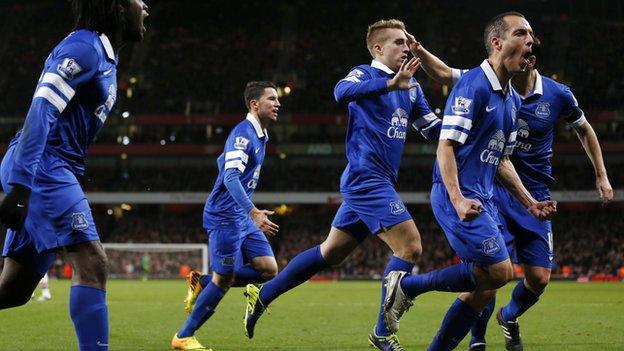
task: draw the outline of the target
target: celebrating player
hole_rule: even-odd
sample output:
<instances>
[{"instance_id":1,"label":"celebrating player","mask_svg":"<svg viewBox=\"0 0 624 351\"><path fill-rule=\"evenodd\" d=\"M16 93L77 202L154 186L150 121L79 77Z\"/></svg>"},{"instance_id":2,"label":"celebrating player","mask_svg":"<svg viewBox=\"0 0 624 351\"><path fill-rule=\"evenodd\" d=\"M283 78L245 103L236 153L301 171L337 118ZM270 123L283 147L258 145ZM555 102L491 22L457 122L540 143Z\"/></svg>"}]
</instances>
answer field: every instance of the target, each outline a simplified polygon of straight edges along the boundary
<instances>
[{"instance_id":1,"label":"celebrating player","mask_svg":"<svg viewBox=\"0 0 624 351\"><path fill-rule=\"evenodd\" d=\"M521 100L508 83L513 76L526 68L533 40L531 26L520 13L509 12L494 17L486 26L484 38L489 57L480 66L465 73L449 95L440 134L431 197L433 211L449 242L462 260L460 264L421 275L407 275L403 272L391 272L387 278L389 291L385 304L386 317L393 330L398 330L398 319L412 303L412 299L425 292L434 290L463 292L450 308L429 350L453 350L475 323L481 312L494 296L495 291L512 278L513 270L498 223L497 208L492 198L494 179L496 175L522 206L538 219L549 218L556 210L554 201L536 201L523 185L509 159L514 147L516 136L517 111Z\"/></svg>"},{"instance_id":2,"label":"celebrating player","mask_svg":"<svg viewBox=\"0 0 624 351\"><path fill-rule=\"evenodd\" d=\"M337 101L348 103L349 121L346 139L346 149L348 164L341 177L341 190L343 202L336 215L327 238L323 243L299 254L291 260L284 270L260 289L253 284L246 287L247 305L245 320L245 331L249 339L253 337L255 324L268 305L280 295L304 282L326 267L339 264L364 240L371 235L376 235L390 247L394 254L387 265L384 276L391 271L410 272L421 252L420 235L415 224L395 189L400 162L408 127L411 123L424 134L441 122L431 111L422 91L413 76L420 64L416 58L408 59L409 50L404 24L397 19L379 21L369 26L366 39L368 49L373 58L371 65L361 65L354 68L336 85L334 93ZM378 320L369 337L369 343L382 350L402 350L397 337L388 328L380 312ZM386 288L382 286L382 302Z\"/></svg>"},{"instance_id":3,"label":"celebrating player","mask_svg":"<svg viewBox=\"0 0 624 351\"><path fill-rule=\"evenodd\" d=\"M568 87L539 74L536 68L537 61L541 56L541 41L534 36L534 41L526 70L513 77L511 86L523 97L519 112L517 142L514 152L510 158L520 178L533 197L539 200L550 200L550 188L554 181L551 164L553 138L557 121L562 117L573 127L593 165L596 176L595 185L602 202L609 202L613 197L613 191L608 178L597 136L578 104L576 99ZM523 350L517 318L537 302L549 282L553 256L553 236L551 220L537 221L496 181L494 187L494 199L497 206L505 240L511 255L514 249L517 262L522 265L525 276L515 287L510 302L498 312L497 319L504 331L505 341L507 350ZM451 68L427 50L414 39L410 37L414 54L421 58L424 70L434 79L444 84L453 85L465 71ZM495 307L494 298L484 311L472 331L471 350L484 350L487 323Z\"/></svg>"},{"instance_id":4,"label":"celebrating player","mask_svg":"<svg viewBox=\"0 0 624 351\"><path fill-rule=\"evenodd\" d=\"M79 350L108 350L108 317L105 289L107 274L107 260L96 230L89 205L76 177L84 173L84 158L89 145L102 127L115 102L117 91L116 74L118 59L116 52L123 43L139 42L145 33L144 20L148 15L147 6L140 0L74 0L75 30L56 46L46 60L22 129L10 143L0 168L2 187L7 194L0 207L0 220L8 229L3 252L4 268L0 277L0 309L19 306L27 302L40 279L47 272L55 258L57 249L63 248L73 267L72 287L70 293L70 313L78 340Z\"/></svg>"},{"instance_id":5,"label":"celebrating player","mask_svg":"<svg viewBox=\"0 0 624 351\"><path fill-rule=\"evenodd\" d=\"M212 191L205 205L203 222L209 238L210 262L213 275L200 277L196 271L189 276L190 292L186 302L190 314L180 329L174 336L171 343L172 347L177 350L206 350L194 336L195 332L211 317L220 301L232 285L243 286L248 283L262 282L274 277L277 272L277 265L272 249L263 232L269 235L275 235L280 228L267 218L273 211L257 209L251 201L252 194L257 186L268 140L267 128L270 123L277 121L280 105L276 88L273 83L264 81L254 81L247 84L244 93L245 102L249 111L245 120L236 125L229 135L223 152L218 159L219 174Z\"/></svg>"}]
</instances>

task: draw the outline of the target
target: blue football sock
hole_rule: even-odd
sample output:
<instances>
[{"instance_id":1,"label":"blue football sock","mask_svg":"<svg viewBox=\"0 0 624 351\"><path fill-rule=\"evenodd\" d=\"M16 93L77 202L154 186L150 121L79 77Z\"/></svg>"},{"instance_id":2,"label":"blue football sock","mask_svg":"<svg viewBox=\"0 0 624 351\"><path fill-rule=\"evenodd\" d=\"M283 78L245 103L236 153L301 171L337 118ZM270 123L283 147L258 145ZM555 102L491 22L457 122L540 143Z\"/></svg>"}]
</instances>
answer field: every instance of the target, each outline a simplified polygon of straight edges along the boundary
<instances>
[{"instance_id":1,"label":"blue football sock","mask_svg":"<svg viewBox=\"0 0 624 351\"><path fill-rule=\"evenodd\" d=\"M392 271L400 271L411 272L414 266L414 264L408 261L406 261L396 256L392 256L387 265L383 277L382 282L381 297L381 301L379 313L375 331L378 336L388 336L392 334L392 333L388 327L383 316L383 305L386 294L385 277Z\"/></svg>"},{"instance_id":2,"label":"blue football sock","mask_svg":"<svg viewBox=\"0 0 624 351\"><path fill-rule=\"evenodd\" d=\"M434 351L453 350L462 340L467 334L471 328L476 322L479 317L480 313L461 300L460 299L456 299L449 309L442 322L441 326L429 347L427 351Z\"/></svg>"},{"instance_id":3,"label":"blue football sock","mask_svg":"<svg viewBox=\"0 0 624 351\"><path fill-rule=\"evenodd\" d=\"M109 330L108 321L108 314L106 302L106 292L102 289L79 285L71 286L70 293L70 301L69 305L71 318L73 322L78 341L80 351L103 351L108 350L108 334Z\"/></svg>"},{"instance_id":4,"label":"blue football sock","mask_svg":"<svg viewBox=\"0 0 624 351\"><path fill-rule=\"evenodd\" d=\"M430 291L465 292L472 292L476 286L473 270L473 264L464 262L442 269L436 270L428 273L416 275L410 275L403 278L401 282L401 287L404 293L412 299L421 294Z\"/></svg>"},{"instance_id":5,"label":"blue football sock","mask_svg":"<svg viewBox=\"0 0 624 351\"><path fill-rule=\"evenodd\" d=\"M328 266L321 253L320 244L295 256L279 274L263 286L260 292L260 301L267 307L272 301L285 292L301 284L309 279L317 273Z\"/></svg>"},{"instance_id":6,"label":"blue football sock","mask_svg":"<svg viewBox=\"0 0 624 351\"><path fill-rule=\"evenodd\" d=\"M179 338L188 337L194 335L195 331L199 329L214 313L217 306L225 294L221 289L213 283L211 281L201 292L198 297L195 305L192 311L177 334Z\"/></svg>"},{"instance_id":7,"label":"blue football sock","mask_svg":"<svg viewBox=\"0 0 624 351\"><path fill-rule=\"evenodd\" d=\"M529 290L525 285L524 280L520 280L517 284L512 293L512 296L510 301L507 305L502 308L502 316L504 320L509 321L514 321L539 300L540 294L536 294Z\"/></svg>"},{"instance_id":8,"label":"blue football sock","mask_svg":"<svg viewBox=\"0 0 624 351\"><path fill-rule=\"evenodd\" d=\"M262 276L261 273L254 269L250 264L246 264L238 269L234 272L235 276L233 287L243 287L248 284L255 283L262 283L266 281ZM200 276L200 284L204 289L211 281L213 275L207 274Z\"/></svg>"},{"instance_id":9,"label":"blue football sock","mask_svg":"<svg viewBox=\"0 0 624 351\"><path fill-rule=\"evenodd\" d=\"M496 298L494 297L488 304L481 313L481 315L471 330L472 337L471 340L470 345L477 343L485 343L485 337L488 323L491 316L495 308Z\"/></svg>"}]
</instances>

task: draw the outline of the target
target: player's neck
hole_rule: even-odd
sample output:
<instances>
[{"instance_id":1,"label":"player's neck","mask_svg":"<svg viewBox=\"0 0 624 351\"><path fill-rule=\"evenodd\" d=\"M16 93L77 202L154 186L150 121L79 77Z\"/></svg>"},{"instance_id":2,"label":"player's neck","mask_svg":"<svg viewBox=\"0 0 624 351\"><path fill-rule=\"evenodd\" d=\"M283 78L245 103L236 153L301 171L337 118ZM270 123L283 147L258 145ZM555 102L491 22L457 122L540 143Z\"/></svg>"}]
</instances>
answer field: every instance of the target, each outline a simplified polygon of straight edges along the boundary
<instances>
[{"instance_id":1,"label":"player's neck","mask_svg":"<svg viewBox=\"0 0 624 351\"><path fill-rule=\"evenodd\" d=\"M266 118L264 119L259 118L258 114L252 111L250 111L249 114L250 115L259 123L262 128L263 129L267 129L269 121Z\"/></svg>"},{"instance_id":2,"label":"player's neck","mask_svg":"<svg viewBox=\"0 0 624 351\"><path fill-rule=\"evenodd\" d=\"M533 69L527 69L527 71L517 75L512 78L512 84L516 91L521 95L525 97L529 95L534 91L537 77L537 72Z\"/></svg>"},{"instance_id":3,"label":"player's neck","mask_svg":"<svg viewBox=\"0 0 624 351\"><path fill-rule=\"evenodd\" d=\"M490 56L487 60L492 68L502 88L505 93L507 92L509 80L513 77L513 74L507 70L505 66L501 57L499 56Z\"/></svg>"}]
</instances>

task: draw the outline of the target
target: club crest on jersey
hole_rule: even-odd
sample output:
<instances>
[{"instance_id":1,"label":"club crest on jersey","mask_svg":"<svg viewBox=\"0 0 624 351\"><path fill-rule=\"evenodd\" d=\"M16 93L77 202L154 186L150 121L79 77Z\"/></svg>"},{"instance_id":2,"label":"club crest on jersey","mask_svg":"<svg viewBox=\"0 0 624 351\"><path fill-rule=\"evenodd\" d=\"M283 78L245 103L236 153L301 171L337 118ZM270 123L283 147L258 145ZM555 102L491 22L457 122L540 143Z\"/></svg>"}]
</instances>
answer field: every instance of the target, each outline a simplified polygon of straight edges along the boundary
<instances>
[{"instance_id":1,"label":"club crest on jersey","mask_svg":"<svg viewBox=\"0 0 624 351\"><path fill-rule=\"evenodd\" d=\"M538 117L542 118L546 118L550 116L550 103L548 102L539 102L535 110L535 115Z\"/></svg>"},{"instance_id":2,"label":"club crest on jersey","mask_svg":"<svg viewBox=\"0 0 624 351\"><path fill-rule=\"evenodd\" d=\"M390 210L393 215L398 215L406 211L405 207L402 201L400 200L396 200L391 202L390 203Z\"/></svg>"},{"instance_id":3,"label":"club crest on jersey","mask_svg":"<svg viewBox=\"0 0 624 351\"><path fill-rule=\"evenodd\" d=\"M487 255L491 256L497 254L501 249L501 247L498 242L496 237L490 237L482 242L482 246L483 252Z\"/></svg>"},{"instance_id":4,"label":"club crest on jersey","mask_svg":"<svg viewBox=\"0 0 624 351\"><path fill-rule=\"evenodd\" d=\"M65 58L62 63L57 66L57 71L63 78L67 80L71 80L78 74L82 71L81 67L74 59L70 58Z\"/></svg>"},{"instance_id":5,"label":"club crest on jersey","mask_svg":"<svg viewBox=\"0 0 624 351\"><path fill-rule=\"evenodd\" d=\"M222 265L225 266L233 266L234 264L234 257L230 256L229 256L222 258Z\"/></svg>"},{"instance_id":6,"label":"club crest on jersey","mask_svg":"<svg viewBox=\"0 0 624 351\"><path fill-rule=\"evenodd\" d=\"M72 222L71 223L72 229L79 231L83 231L87 229L89 225L83 212L76 212L78 213L73 213L71 214L72 218Z\"/></svg>"},{"instance_id":7,"label":"club crest on jersey","mask_svg":"<svg viewBox=\"0 0 624 351\"><path fill-rule=\"evenodd\" d=\"M480 160L485 163L488 163L497 166L499 163L500 156L504 149L506 140L502 131L503 130L498 130L492 137L488 143L487 148L483 150L480 156Z\"/></svg>"},{"instance_id":8,"label":"club crest on jersey","mask_svg":"<svg viewBox=\"0 0 624 351\"><path fill-rule=\"evenodd\" d=\"M455 114L460 115L468 114L471 110L469 108L472 103L472 100L461 96L457 96L459 97L455 97L455 101L451 109Z\"/></svg>"},{"instance_id":9,"label":"club crest on jersey","mask_svg":"<svg viewBox=\"0 0 624 351\"><path fill-rule=\"evenodd\" d=\"M387 135L389 138L404 139L406 138L407 130L408 119L408 115L406 111L398 107L393 114L390 122L391 126L387 129Z\"/></svg>"},{"instance_id":10,"label":"club crest on jersey","mask_svg":"<svg viewBox=\"0 0 624 351\"><path fill-rule=\"evenodd\" d=\"M249 140L241 136L235 138L234 148L240 150L245 150L249 142Z\"/></svg>"}]
</instances>

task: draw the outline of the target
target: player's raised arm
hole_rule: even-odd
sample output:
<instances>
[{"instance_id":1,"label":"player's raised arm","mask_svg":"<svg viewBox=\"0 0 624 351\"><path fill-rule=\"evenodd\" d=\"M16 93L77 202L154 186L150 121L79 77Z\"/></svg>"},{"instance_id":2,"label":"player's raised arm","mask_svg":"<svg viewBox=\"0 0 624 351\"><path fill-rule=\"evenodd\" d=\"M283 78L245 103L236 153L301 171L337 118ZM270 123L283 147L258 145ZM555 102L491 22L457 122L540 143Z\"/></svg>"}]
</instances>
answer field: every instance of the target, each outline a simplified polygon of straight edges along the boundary
<instances>
[{"instance_id":1,"label":"player's raised arm","mask_svg":"<svg viewBox=\"0 0 624 351\"><path fill-rule=\"evenodd\" d=\"M369 73L363 69L355 68L349 72L347 76L338 82L334 89L334 96L336 101L341 103L353 101L362 98L373 95L380 95L388 92L386 78L372 78Z\"/></svg>"},{"instance_id":2,"label":"player's raised arm","mask_svg":"<svg viewBox=\"0 0 624 351\"><path fill-rule=\"evenodd\" d=\"M439 58L427 50L412 34L405 32L408 39L408 43L411 53L416 57L420 58L422 67L426 74L432 79L442 84L452 86L459 77L454 77L452 68Z\"/></svg>"}]
</instances>

